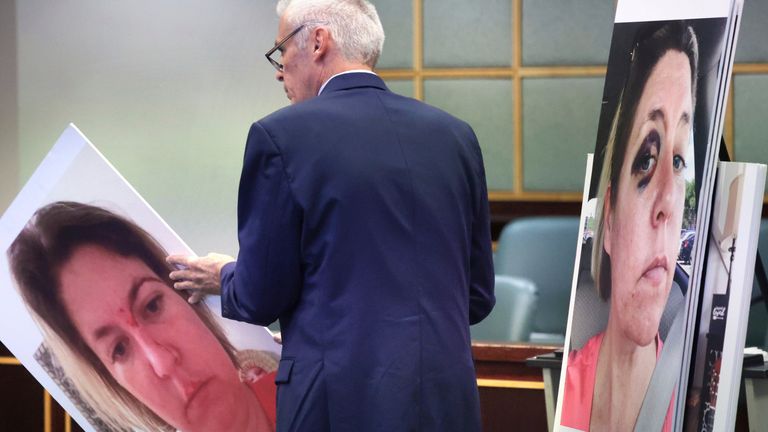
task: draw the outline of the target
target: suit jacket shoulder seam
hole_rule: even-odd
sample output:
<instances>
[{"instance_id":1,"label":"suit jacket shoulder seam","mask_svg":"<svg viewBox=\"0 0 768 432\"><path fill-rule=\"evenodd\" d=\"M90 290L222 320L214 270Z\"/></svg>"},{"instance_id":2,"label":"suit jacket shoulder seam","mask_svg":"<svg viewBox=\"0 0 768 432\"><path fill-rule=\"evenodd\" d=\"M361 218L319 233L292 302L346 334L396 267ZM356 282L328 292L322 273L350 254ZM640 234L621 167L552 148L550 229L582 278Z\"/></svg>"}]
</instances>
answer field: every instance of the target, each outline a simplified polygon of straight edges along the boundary
<instances>
[{"instance_id":1,"label":"suit jacket shoulder seam","mask_svg":"<svg viewBox=\"0 0 768 432\"><path fill-rule=\"evenodd\" d=\"M259 122L254 123L262 130L267 137L270 143L276 151L281 163L281 169L289 189L291 196L291 198L295 205L303 211L304 207L300 203L294 190L294 187L290 173L288 171L282 150L278 144L276 139L272 133Z\"/></svg>"}]
</instances>

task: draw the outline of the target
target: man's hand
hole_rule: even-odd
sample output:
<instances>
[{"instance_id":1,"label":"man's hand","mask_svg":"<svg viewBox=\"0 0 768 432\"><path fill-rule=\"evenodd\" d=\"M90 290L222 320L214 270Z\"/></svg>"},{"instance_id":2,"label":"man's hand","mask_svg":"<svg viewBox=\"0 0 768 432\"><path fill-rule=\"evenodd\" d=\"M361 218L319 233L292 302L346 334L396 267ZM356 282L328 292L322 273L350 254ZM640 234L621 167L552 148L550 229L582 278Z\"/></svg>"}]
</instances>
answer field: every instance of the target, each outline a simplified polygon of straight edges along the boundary
<instances>
[{"instance_id":1,"label":"man's hand","mask_svg":"<svg viewBox=\"0 0 768 432\"><path fill-rule=\"evenodd\" d=\"M174 282L174 288L178 290L185 290L189 292L190 296L187 301L193 304L199 302L206 294L220 295L221 291L220 277L220 273L223 266L228 263L234 261L232 257L225 255L215 253L211 253L204 257L200 257L184 255L172 255L167 257L166 260L169 264L176 266L179 270L172 271L169 276Z\"/></svg>"}]
</instances>

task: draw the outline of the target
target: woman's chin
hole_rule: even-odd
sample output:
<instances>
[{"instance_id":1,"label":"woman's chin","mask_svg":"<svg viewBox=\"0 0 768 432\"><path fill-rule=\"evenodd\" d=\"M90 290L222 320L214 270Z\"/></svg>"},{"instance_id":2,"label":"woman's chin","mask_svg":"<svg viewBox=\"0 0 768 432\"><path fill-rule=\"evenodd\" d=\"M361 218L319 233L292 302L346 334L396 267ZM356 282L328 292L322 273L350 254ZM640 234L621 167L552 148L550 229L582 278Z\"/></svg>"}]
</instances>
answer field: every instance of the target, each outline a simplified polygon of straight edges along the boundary
<instances>
[{"instance_id":1,"label":"woman's chin","mask_svg":"<svg viewBox=\"0 0 768 432\"><path fill-rule=\"evenodd\" d=\"M631 335L630 340L634 343L640 347L645 347L649 345L654 342L656 333L651 334L653 335L648 336L647 334L635 335Z\"/></svg>"},{"instance_id":2,"label":"woman's chin","mask_svg":"<svg viewBox=\"0 0 768 432\"><path fill-rule=\"evenodd\" d=\"M625 308L616 315L617 319L616 328L620 334L618 336L630 342L639 347L645 347L655 342L655 339L658 333L659 325L663 311L664 303L660 304L654 304L650 308L648 304L634 308L634 310Z\"/></svg>"},{"instance_id":3,"label":"woman's chin","mask_svg":"<svg viewBox=\"0 0 768 432\"><path fill-rule=\"evenodd\" d=\"M237 383L237 387L233 387L223 380L211 380L210 385L197 397L190 404L187 415L187 419L193 426L190 431L216 431L237 430L235 426L242 421L242 416L246 415L247 410L243 404L247 402L238 391L241 384Z\"/></svg>"},{"instance_id":4,"label":"woman's chin","mask_svg":"<svg viewBox=\"0 0 768 432\"><path fill-rule=\"evenodd\" d=\"M639 347L645 347L654 342L658 331L658 323L654 326L646 324L642 324L640 325L630 326L624 330L624 336L633 343Z\"/></svg>"}]
</instances>

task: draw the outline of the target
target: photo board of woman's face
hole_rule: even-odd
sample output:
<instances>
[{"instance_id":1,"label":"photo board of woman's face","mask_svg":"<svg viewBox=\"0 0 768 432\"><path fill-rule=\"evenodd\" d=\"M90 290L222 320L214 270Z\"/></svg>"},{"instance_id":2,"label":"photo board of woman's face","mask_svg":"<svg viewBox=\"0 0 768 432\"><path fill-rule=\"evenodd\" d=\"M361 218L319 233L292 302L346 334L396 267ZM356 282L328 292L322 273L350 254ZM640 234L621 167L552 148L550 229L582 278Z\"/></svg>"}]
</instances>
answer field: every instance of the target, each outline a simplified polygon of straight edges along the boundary
<instances>
[{"instance_id":1,"label":"photo board of woman's face","mask_svg":"<svg viewBox=\"0 0 768 432\"><path fill-rule=\"evenodd\" d=\"M267 329L221 318L217 298L191 305L185 292L174 290L168 275L174 269L164 261L169 253L192 253L186 245L74 126L69 126L0 221L2 248L7 258L0 261L0 339L85 430L245 430L272 431L275 427L275 388L274 377L280 350Z\"/></svg>"},{"instance_id":2,"label":"photo board of woman's face","mask_svg":"<svg viewBox=\"0 0 768 432\"><path fill-rule=\"evenodd\" d=\"M557 424L577 430L633 430L655 368L665 366L658 363L671 322L685 307L685 296L694 256L684 240L696 232L697 201L714 108L713 90L718 86L717 76L726 18L615 23L592 170L588 175L585 212L582 216L582 242L569 322ZM653 396L670 402L663 430L671 429L675 393Z\"/></svg>"}]
</instances>

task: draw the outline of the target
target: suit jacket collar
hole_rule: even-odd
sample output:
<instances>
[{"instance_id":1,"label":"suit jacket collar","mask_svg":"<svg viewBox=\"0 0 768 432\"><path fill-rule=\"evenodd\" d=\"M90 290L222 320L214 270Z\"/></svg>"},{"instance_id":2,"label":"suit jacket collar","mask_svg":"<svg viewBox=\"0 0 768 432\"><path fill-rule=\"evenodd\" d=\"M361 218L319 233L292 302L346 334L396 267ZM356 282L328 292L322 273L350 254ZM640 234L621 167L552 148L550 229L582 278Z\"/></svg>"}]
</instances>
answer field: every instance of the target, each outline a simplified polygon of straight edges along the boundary
<instances>
[{"instance_id":1,"label":"suit jacket collar","mask_svg":"<svg viewBox=\"0 0 768 432\"><path fill-rule=\"evenodd\" d=\"M379 76L369 73L346 73L334 77L327 82L322 92L319 96L322 96L333 92L355 88L366 87L378 88L382 90L388 90L384 82Z\"/></svg>"}]
</instances>

